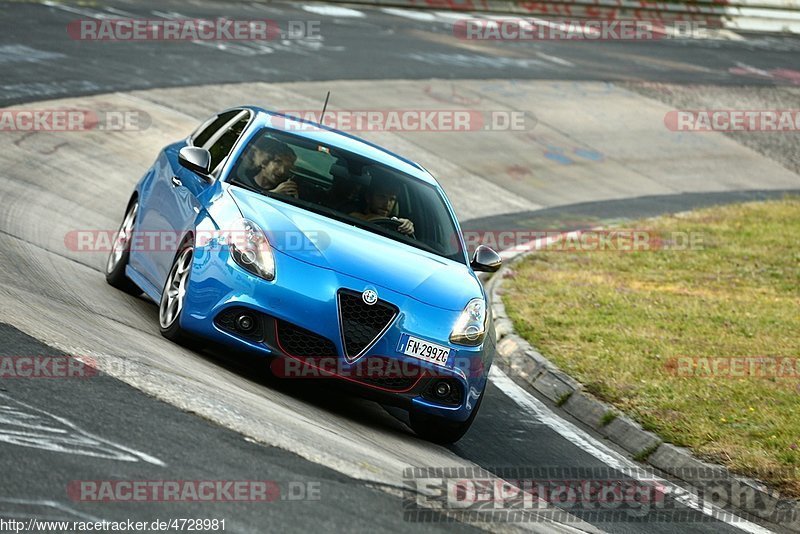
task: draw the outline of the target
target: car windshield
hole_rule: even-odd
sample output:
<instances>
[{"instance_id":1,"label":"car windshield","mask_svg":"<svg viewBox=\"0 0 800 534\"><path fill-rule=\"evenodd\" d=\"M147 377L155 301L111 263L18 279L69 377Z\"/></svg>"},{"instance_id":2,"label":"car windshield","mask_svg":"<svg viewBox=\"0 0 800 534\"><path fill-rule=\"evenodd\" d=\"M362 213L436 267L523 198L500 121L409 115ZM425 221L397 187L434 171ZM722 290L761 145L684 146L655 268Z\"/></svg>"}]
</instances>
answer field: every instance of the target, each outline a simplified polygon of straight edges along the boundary
<instances>
[{"instance_id":1,"label":"car windshield","mask_svg":"<svg viewBox=\"0 0 800 534\"><path fill-rule=\"evenodd\" d=\"M265 128L250 141L231 171L229 182L236 185L358 227L380 235L462 263L464 259L454 222L442 196L435 187L377 162L333 146L324 146L313 140Z\"/></svg>"}]
</instances>

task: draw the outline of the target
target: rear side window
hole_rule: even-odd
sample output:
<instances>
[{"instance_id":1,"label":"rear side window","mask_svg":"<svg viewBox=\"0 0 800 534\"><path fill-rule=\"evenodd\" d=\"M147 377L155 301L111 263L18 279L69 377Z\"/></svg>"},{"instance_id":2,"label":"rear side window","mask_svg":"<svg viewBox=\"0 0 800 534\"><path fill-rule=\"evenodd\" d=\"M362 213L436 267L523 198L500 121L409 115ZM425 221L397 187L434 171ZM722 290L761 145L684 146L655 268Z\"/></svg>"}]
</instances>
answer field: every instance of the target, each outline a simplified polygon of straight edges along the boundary
<instances>
[{"instance_id":1,"label":"rear side window","mask_svg":"<svg viewBox=\"0 0 800 534\"><path fill-rule=\"evenodd\" d=\"M215 133L229 121L235 117L239 111L237 110L231 110L233 111L226 112L219 115L207 126L194 136L193 141L193 145L197 147L203 147Z\"/></svg>"},{"instance_id":2,"label":"rear side window","mask_svg":"<svg viewBox=\"0 0 800 534\"><path fill-rule=\"evenodd\" d=\"M236 142L246 127L249 120L249 115L243 118L232 125L213 145L208 148L211 155L211 169L214 170L222 163L232 150ZM228 117L229 121L232 117Z\"/></svg>"}]
</instances>

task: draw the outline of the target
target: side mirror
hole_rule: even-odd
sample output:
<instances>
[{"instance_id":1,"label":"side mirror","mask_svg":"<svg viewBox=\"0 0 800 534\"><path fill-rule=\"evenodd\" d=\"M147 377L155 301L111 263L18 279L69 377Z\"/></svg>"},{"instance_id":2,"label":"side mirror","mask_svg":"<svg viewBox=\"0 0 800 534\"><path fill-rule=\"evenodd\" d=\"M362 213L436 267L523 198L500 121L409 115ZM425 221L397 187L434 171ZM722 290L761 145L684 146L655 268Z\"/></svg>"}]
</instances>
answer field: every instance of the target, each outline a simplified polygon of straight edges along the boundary
<instances>
[{"instance_id":1,"label":"side mirror","mask_svg":"<svg viewBox=\"0 0 800 534\"><path fill-rule=\"evenodd\" d=\"M206 179L210 173L211 156L209 151L201 148L188 146L180 149L179 156L179 161L180 165L196 173L201 175Z\"/></svg>"},{"instance_id":2,"label":"side mirror","mask_svg":"<svg viewBox=\"0 0 800 534\"><path fill-rule=\"evenodd\" d=\"M470 266L474 271L493 272L497 271L502 266L502 260L499 254L491 248L485 245L479 245L476 249L470 264Z\"/></svg>"}]
</instances>

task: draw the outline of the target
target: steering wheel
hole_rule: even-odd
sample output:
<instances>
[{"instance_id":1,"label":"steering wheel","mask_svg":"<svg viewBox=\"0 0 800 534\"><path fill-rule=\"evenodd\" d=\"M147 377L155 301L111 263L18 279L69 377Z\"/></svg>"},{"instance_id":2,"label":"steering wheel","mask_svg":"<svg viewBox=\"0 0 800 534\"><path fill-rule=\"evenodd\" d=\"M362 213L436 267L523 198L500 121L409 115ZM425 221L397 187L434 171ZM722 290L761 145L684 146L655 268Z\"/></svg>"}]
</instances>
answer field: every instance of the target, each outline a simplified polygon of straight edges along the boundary
<instances>
[{"instance_id":1,"label":"steering wheel","mask_svg":"<svg viewBox=\"0 0 800 534\"><path fill-rule=\"evenodd\" d=\"M389 229L396 231L403 223L396 218L382 217L378 218L370 219L370 222ZM411 234L403 234L415 239L417 239L413 231Z\"/></svg>"}]
</instances>

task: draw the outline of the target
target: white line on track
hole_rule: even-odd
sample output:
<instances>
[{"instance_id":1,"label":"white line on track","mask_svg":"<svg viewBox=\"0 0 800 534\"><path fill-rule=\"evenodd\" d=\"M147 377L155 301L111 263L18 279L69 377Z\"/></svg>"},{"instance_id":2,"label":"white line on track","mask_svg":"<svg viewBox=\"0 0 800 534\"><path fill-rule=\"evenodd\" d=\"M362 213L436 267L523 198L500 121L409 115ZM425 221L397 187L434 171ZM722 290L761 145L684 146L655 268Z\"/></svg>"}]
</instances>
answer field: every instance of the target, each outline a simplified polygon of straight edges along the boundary
<instances>
[{"instance_id":1,"label":"white line on track","mask_svg":"<svg viewBox=\"0 0 800 534\"><path fill-rule=\"evenodd\" d=\"M112 7L105 7L106 11L115 15L118 15L129 18L134 19L138 17L138 15L134 13Z\"/></svg>"},{"instance_id":2,"label":"white line on track","mask_svg":"<svg viewBox=\"0 0 800 534\"><path fill-rule=\"evenodd\" d=\"M481 18L481 14L459 12L457 11L436 11L435 13L438 18L453 20L470 20L478 18Z\"/></svg>"},{"instance_id":3,"label":"white line on track","mask_svg":"<svg viewBox=\"0 0 800 534\"><path fill-rule=\"evenodd\" d=\"M553 63L568 67L575 67L575 64L569 61L559 57L546 54L542 52L537 52L537 56Z\"/></svg>"},{"instance_id":4,"label":"white line on track","mask_svg":"<svg viewBox=\"0 0 800 534\"><path fill-rule=\"evenodd\" d=\"M430 22L437 20L437 16L433 13L408 9L392 8L384 8L380 10L387 14L406 18L414 20Z\"/></svg>"},{"instance_id":5,"label":"white line on track","mask_svg":"<svg viewBox=\"0 0 800 534\"><path fill-rule=\"evenodd\" d=\"M0 499L0 505L10 504L12 505L19 505L27 507L34 506L38 506L50 508L70 514L70 517L75 517L94 522L99 522L101 519L76 510L56 501L46 500L34 500L14 498L6 498L4 497ZM0 517L13 517L14 512L0 508ZM23 511L17 519L35 517ZM39 519L52 521L57 520L51 516L36 518Z\"/></svg>"},{"instance_id":6,"label":"white line on track","mask_svg":"<svg viewBox=\"0 0 800 534\"><path fill-rule=\"evenodd\" d=\"M86 8L74 7L62 4L54 1L47 0L41 3L46 6L54 8L71 13L99 20L112 19L117 18L110 14Z\"/></svg>"},{"instance_id":7,"label":"white line on track","mask_svg":"<svg viewBox=\"0 0 800 534\"><path fill-rule=\"evenodd\" d=\"M24 407L33 412L38 412L70 429L78 435L89 439L96 443L101 443L129 454L131 459L126 461L134 461L141 460L162 467L167 466L164 462L157 458L148 454L125 446L119 443L106 439L84 430L65 418L56 415L18 400L7 394L0 393L0 398ZM31 427L41 433L57 435L64 434L64 428L57 428L53 429L44 425ZM0 418L10 425L22 428L13 418ZM49 450L60 450L60 452L71 453L69 449L59 447L52 449L42 446L37 447ZM89 456L104 458L104 456L83 451L74 453ZM18 436L29 437L36 437L36 435L27 435L23 432L17 431ZM12 432L7 430L6 435Z\"/></svg>"},{"instance_id":8,"label":"white line on track","mask_svg":"<svg viewBox=\"0 0 800 534\"><path fill-rule=\"evenodd\" d=\"M314 5L303 5L302 10L320 15L336 17L341 17L362 18L365 16L363 12L356 10L340 6L322 5L312 4Z\"/></svg>"},{"instance_id":9,"label":"white line on track","mask_svg":"<svg viewBox=\"0 0 800 534\"><path fill-rule=\"evenodd\" d=\"M643 483L660 485L664 492L686 507L752 534L770 534L770 530L701 501L698 496L675 484L645 471L642 467L604 444L586 432L557 415L542 402L514 382L497 367L493 366L490 372L490 380L523 410L534 415L539 422L549 427L564 438L610 467Z\"/></svg>"},{"instance_id":10,"label":"white line on track","mask_svg":"<svg viewBox=\"0 0 800 534\"><path fill-rule=\"evenodd\" d=\"M58 60L66 57L64 54L39 50L20 44L10 44L8 45L0 45L0 64L13 63L38 63L43 61Z\"/></svg>"}]
</instances>

